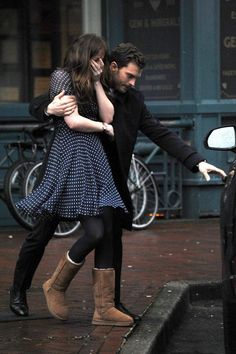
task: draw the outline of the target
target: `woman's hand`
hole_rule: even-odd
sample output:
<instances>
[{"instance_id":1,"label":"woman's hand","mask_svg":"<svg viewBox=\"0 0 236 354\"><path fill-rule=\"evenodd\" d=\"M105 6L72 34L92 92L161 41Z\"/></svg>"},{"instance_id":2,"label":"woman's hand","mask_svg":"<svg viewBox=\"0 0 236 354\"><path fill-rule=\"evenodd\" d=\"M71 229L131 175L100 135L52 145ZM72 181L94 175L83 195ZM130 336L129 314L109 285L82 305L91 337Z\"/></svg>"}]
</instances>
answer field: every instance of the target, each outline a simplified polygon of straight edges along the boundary
<instances>
[{"instance_id":1,"label":"woman's hand","mask_svg":"<svg viewBox=\"0 0 236 354\"><path fill-rule=\"evenodd\" d=\"M114 129L112 125L107 123L103 123L103 129L104 133L106 133L109 137L114 138Z\"/></svg>"},{"instance_id":2,"label":"woman's hand","mask_svg":"<svg viewBox=\"0 0 236 354\"><path fill-rule=\"evenodd\" d=\"M96 61L92 59L90 61L90 65L92 70L94 82L100 81L101 76L103 71L104 65L104 63L102 59L100 58L99 57L98 61Z\"/></svg>"}]
</instances>

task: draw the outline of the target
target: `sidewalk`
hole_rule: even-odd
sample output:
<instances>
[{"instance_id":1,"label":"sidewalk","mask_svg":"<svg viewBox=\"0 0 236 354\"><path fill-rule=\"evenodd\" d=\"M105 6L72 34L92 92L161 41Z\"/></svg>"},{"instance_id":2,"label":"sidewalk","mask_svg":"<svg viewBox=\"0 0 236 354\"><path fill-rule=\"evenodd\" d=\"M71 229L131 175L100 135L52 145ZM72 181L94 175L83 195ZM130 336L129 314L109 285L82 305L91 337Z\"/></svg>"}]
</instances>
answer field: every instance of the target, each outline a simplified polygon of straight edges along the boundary
<instances>
[{"instance_id":1,"label":"sidewalk","mask_svg":"<svg viewBox=\"0 0 236 354\"><path fill-rule=\"evenodd\" d=\"M90 325L93 313L92 284L91 269L93 265L93 255L88 256L84 266L74 280L68 291L68 299L71 311L71 317L68 322L63 323L51 318L47 310L43 296L41 285L53 271L64 251L69 248L78 235L74 235L65 239L54 239L49 243L44 257L35 276L33 285L28 295L28 300L30 308L30 317L22 320L14 316L8 309L8 290L10 286L16 258L25 234L21 229L16 231L0 231L0 277L1 281L0 298L0 354L61 354L92 354L96 353L105 354L116 354L126 341L126 338L131 339L135 332L128 328ZM220 282L221 276L220 241L218 219L203 219L194 221L190 220L161 221L144 231L126 232L124 236L124 257L122 281L122 302L131 310L136 313L144 314L143 324L145 320L146 311L155 300L161 289L167 282L174 281Z\"/></svg>"}]
</instances>

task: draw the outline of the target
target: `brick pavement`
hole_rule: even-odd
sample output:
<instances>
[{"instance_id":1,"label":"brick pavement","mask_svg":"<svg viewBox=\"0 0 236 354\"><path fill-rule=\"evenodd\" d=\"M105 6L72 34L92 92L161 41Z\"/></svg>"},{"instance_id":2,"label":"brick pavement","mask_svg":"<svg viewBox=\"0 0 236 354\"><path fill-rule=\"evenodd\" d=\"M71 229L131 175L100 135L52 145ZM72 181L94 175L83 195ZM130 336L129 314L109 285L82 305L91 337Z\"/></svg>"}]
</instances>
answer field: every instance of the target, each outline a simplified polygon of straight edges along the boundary
<instances>
[{"instance_id":1,"label":"brick pavement","mask_svg":"<svg viewBox=\"0 0 236 354\"><path fill-rule=\"evenodd\" d=\"M68 291L68 299L71 311L71 318L65 324L50 317L47 310L43 296L41 285L49 276L54 269L61 255L74 241L78 235L74 235L65 239L53 239L48 246L44 257L35 276L33 285L28 295L31 317L21 321L8 311L8 292L17 255L25 234L23 230L0 231L0 278L1 282L0 295L0 354L61 354L92 354L96 353L105 354L115 354L130 331L128 328L90 325L93 312L92 285L91 269L93 264L93 255L88 256L85 264L72 283ZM124 261L122 279L122 300L132 311L142 314L153 301L159 290L165 283L175 280L207 280L218 281L221 277L220 244L218 219L204 219L194 221L190 220L160 221L145 231L125 232L124 237Z\"/></svg>"}]
</instances>

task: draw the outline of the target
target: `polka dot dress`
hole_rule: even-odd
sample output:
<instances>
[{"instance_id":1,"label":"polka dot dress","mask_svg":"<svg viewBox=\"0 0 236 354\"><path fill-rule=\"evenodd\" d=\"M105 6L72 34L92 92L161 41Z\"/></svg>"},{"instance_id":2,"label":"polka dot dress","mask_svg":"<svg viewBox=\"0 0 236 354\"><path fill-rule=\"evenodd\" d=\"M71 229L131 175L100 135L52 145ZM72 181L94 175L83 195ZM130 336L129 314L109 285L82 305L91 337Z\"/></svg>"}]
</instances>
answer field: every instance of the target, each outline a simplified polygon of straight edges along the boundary
<instances>
[{"instance_id":1,"label":"polka dot dress","mask_svg":"<svg viewBox=\"0 0 236 354\"><path fill-rule=\"evenodd\" d=\"M115 186L109 164L98 133L84 133L71 130L66 124L63 119L58 119L55 126L55 137L51 148L45 173L41 183L29 196L17 203L17 207L22 209L30 215L34 216L43 215L54 215L69 219L78 219L80 215L99 215L102 211L103 207L107 206L126 209L124 204ZM64 89L67 94L73 94L73 90L69 73L62 70L55 70L51 76L50 95L51 99ZM97 120L98 116L98 108L95 102L79 106L79 113L84 116L93 120Z\"/></svg>"}]
</instances>

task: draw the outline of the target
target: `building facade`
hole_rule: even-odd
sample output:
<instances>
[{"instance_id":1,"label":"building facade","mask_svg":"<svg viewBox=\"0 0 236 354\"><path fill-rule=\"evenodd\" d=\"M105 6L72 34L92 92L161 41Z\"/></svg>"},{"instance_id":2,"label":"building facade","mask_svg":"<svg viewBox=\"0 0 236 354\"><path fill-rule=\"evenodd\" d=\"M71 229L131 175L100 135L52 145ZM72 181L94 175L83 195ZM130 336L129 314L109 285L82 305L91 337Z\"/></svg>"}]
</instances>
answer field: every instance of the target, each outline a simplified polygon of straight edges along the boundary
<instances>
[{"instance_id":1,"label":"building facade","mask_svg":"<svg viewBox=\"0 0 236 354\"><path fill-rule=\"evenodd\" d=\"M5 170L1 166L1 162L5 153L4 147L8 142L18 139L22 132L4 129L5 124L15 124L35 121L28 113L28 104L32 98L48 90L50 72L56 67L61 65L66 49L71 40L83 33L91 32L103 35L111 48L120 42L133 42L145 54L147 65L138 84L145 96L146 102L152 113L164 122L171 122L178 126L184 139L192 145L212 163L227 170L234 156L230 153L208 151L204 149L203 140L209 130L222 125L234 124L236 111L236 62L235 58L236 46L236 3L232 0L50 0L2 0L0 6L0 125L1 132L0 166L1 184L3 184ZM219 215L219 204L222 182L218 177L213 177L207 184L198 174L194 175L184 169L182 177L182 217L199 217ZM2 195L0 206L0 225L11 225L11 217L8 212Z\"/></svg>"}]
</instances>

